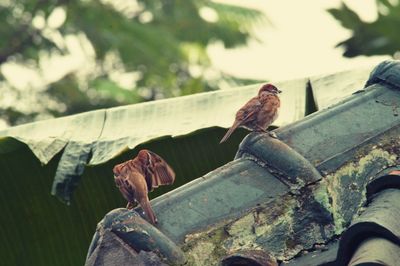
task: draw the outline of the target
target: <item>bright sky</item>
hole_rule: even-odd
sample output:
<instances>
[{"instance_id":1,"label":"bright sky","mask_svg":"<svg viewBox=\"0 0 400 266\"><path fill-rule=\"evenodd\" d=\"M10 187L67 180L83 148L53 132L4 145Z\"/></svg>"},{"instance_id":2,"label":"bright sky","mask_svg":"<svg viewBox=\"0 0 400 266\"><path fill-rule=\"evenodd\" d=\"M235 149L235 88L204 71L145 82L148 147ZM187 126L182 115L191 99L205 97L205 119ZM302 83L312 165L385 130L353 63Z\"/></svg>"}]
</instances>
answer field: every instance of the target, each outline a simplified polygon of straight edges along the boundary
<instances>
[{"instance_id":1,"label":"bright sky","mask_svg":"<svg viewBox=\"0 0 400 266\"><path fill-rule=\"evenodd\" d=\"M341 0L309 0L305 1L285 0L218 0L218 2L233 3L243 6L255 8L265 13L266 17L271 21L272 25L264 25L256 30L256 35L262 42L251 41L248 47L236 49L225 50L222 45L214 45L207 50L215 66L229 73L240 77L273 80L285 80L319 74L336 72L342 70L356 68L362 66L376 64L389 57L382 56L366 57L357 57L353 59L342 58L342 49L334 47L339 42L351 36L350 32L342 27L326 10L333 7L340 7ZM374 0L352 0L344 2L360 15L363 20L372 21L376 18L376 6Z\"/></svg>"}]
</instances>

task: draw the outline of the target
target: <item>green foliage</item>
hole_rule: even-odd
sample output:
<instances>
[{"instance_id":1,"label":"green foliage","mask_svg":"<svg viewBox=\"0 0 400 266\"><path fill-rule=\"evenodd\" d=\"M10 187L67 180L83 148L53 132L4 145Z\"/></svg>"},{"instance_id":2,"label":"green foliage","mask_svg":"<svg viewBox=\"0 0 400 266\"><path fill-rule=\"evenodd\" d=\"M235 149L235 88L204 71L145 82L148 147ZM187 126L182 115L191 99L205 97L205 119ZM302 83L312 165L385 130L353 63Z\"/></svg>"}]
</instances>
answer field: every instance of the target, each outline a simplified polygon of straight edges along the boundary
<instances>
[{"instance_id":1,"label":"green foliage","mask_svg":"<svg viewBox=\"0 0 400 266\"><path fill-rule=\"evenodd\" d=\"M400 23L400 2L393 3L393 1L383 0L377 0L378 16L376 20L372 22L368 22L362 21L356 13L343 3L341 7L337 9L329 9L328 12L346 28L353 32L350 38L339 43L338 46L343 46L345 49L344 56L349 57L353 57L361 55L365 55L369 56L374 55L393 55L400 50L400 35L398 31Z\"/></svg>"},{"instance_id":2,"label":"green foliage","mask_svg":"<svg viewBox=\"0 0 400 266\"><path fill-rule=\"evenodd\" d=\"M206 75L210 68L210 62L206 52L206 46L214 42L222 42L225 46L230 48L245 44L252 35L251 31L254 24L264 20L260 11L202 0L187 1L183 0L153 1L148 0L126 1L91 0L85 1L76 0L66 1L31 0L27 1L18 0L0 2L0 63L13 62L28 65L34 69L38 70L43 56L66 55L70 52L65 45L66 37L75 36L91 44L83 44L94 50L94 66L83 76L79 69L71 71L59 80L48 82L45 93L52 99L60 103L64 108L45 106L43 112L55 117L95 109L213 90L218 89L218 80L228 76L216 70L212 78ZM116 79L111 77L115 71L135 76L135 83L122 87ZM2 114L19 113L26 118L19 122L36 117L37 113L22 112L14 106L0 107ZM49 26L49 18L60 9L66 14L65 22L55 28ZM206 18L200 14L205 9L214 16L215 21ZM239 80L229 76L226 80L236 85L246 84ZM6 116L10 123L19 123L18 119Z\"/></svg>"}]
</instances>

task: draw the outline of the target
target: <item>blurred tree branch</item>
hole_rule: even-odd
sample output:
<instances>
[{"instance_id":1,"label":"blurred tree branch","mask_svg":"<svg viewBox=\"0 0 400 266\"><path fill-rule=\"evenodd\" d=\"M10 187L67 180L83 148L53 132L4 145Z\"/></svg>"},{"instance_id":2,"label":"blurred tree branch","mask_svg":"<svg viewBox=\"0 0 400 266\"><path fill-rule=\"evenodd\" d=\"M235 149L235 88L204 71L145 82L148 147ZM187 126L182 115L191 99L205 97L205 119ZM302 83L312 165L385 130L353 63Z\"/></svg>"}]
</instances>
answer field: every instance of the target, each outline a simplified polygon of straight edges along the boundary
<instances>
[{"instance_id":1,"label":"blurred tree branch","mask_svg":"<svg viewBox=\"0 0 400 266\"><path fill-rule=\"evenodd\" d=\"M85 1L75 0L52 1L48 0L17 0L0 4L0 64L5 64L11 61L21 65L28 64L30 68L35 68L39 74L45 72L43 57L66 56L71 54L67 38L75 38L79 43L81 51L88 62L93 61L92 66L89 70L73 69L63 75L60 80L50 81L40 91L65 107L60 109L44 106L44 112L53 116L65 115L94 109L182 95L217 89L220 78L234 85L244 84L244 80L237 79L212 68L206 52L207 45L221 41L225 47L231 48L246 44L249 38L253 37L252 29L256 23L266 22L260 11L204 0L169 0L163 1L141 0L89 0ZM35 115L17 109L13 106L2 106L0 110L3 114L11 113L14 117L8 121L14 123L35 119ZM65 12L65 20L55 28L49 27L49 20L55 10ZM131 82L122 82L122 77ZM37 21L42 21L39 28ZM17 114L22 114L20 121ZM9 84L8 88L12 89L13 85Z\"/></svg>"},{"instance_id":2,"label":"blurred tree branch","mask_svg":"<svg viewBox=\"0 0 400 266\"><path fill-rule=\"evenodd\" d=\"M28 46L33 44L32 38L34 34L40 34L36 31L32 31L31 25L30 21L26 21L26 22L21 24L18 29L13 32L11 37L8 38L8 43L6 40L6 43L0 51L0 64L6 62L9 57L17 53L19 53ZM35 14L39 9L43 8L46 3L46 0L37 0L32 9L31 14Z\"/></svg>"},{"instance_id":3,"label":"blurred tree branch","mask_svg":"<svg viewBox=\"0 0 400 266\"><path fill-rule=\"evenodd\" d=\"M341 25L352 32L352 36L350 38L339 43L338 46L341 46L345 49L344 56L349 57L353 57L361 55L365 55L369 56L376 55L393 55L400 50L400 35L398 31L400 23L400 2L398 1L394 2L386 0L376 0L377 10L378 12L376 21L370 22L365 22L352 10L345 4L343 2L340 8L329 9L328 12L337 20L341 23Z\"/></svg>"}]
</instances>

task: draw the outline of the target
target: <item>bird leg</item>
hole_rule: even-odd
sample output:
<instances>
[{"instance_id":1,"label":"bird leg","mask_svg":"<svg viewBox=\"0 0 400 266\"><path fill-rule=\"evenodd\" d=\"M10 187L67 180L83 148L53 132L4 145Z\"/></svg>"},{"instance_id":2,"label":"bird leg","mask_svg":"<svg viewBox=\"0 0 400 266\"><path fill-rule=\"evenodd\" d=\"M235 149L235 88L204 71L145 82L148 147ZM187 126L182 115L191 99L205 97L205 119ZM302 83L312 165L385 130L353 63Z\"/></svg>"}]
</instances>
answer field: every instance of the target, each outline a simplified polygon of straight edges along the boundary
<instances>
[{"instance_id":1,"label":"bird leg","mask_svg":"<svg viewBox=\"0 0 400 266\"><path fill-rule=\"evenodd\" d=\"M265 129L260 126L257 125L256 130L255 128L255 132L259 132L268 133L269 136L273 138L278 139L278 138L275 132L272 132Z\"/></svg>"},{"instance_id":2,"label":"bird leg","mask_svg":"<svg viewBox=\"0 0 400 266\"><path fill-rule=\"evenodd\" d=\"M132 210L132 209L138 204L133 202L128 202L127 207L126 205L126 209Z\"/></svg>"},{"instance_id":3,"label":"bird leg","mask_svg":"<svg viewBox=\"0 0 400 266\"><path fill-rule=\"evenodd\" d=\"M273 132L269 131L268 133L270 137L277 139L278 139L278 137L275 132Z\"/></svg>"},{"instance_id":4,"label":"bird leg","mask_svg":"<svg viewBox=\"0 0 400 266\"><path fill-rule=\"evenodd\" d=\"M254 131L256 132L260 132L267 133L267 130L258 125L257 125Z\"/></svg>"}]
</instances>

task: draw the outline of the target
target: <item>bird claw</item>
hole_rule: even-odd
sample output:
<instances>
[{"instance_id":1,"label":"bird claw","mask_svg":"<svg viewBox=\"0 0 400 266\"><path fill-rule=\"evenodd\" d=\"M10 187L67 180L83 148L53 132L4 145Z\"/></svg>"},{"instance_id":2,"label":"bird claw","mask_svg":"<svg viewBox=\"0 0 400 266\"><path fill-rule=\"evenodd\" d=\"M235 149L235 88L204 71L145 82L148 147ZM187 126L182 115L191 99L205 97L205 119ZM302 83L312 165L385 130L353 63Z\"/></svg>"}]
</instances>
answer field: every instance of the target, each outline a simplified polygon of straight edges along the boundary
<instances>
[{"instance_id":1,"label":"bird claw","mask_svg":"<svg viewBox=\"0 0 400 266\"><path fill-rule=\"evenodd\" d=\"M130 210L134 209L135 206L134 203L130 202L129 201L126 207L126 209Z\"/></svg>"},{"instance_id":2,"label":"bird claw","mask_svg":"<svg viewBox=\"0 0 400 266\"><path fill-rule=\"evenodd\" d=\"M278 139L278 137L275 132L268 132L269 136L273 138Z\"/></svg>"},{"instance_id":3,"label":"bird claw","mask_svg":"<svg viewBox=\"0 0 400 266\"><path fill-rule=\"evenodd\" d=\"M266 129L259 127L254 130L254 131L258 133L268 133L268 131Z\"/></svg>"}]
</instances>

